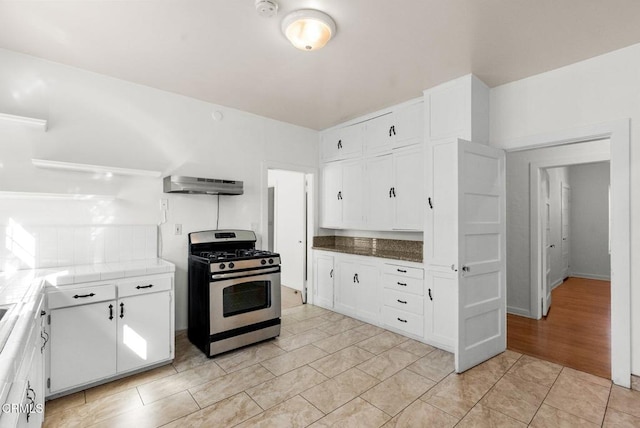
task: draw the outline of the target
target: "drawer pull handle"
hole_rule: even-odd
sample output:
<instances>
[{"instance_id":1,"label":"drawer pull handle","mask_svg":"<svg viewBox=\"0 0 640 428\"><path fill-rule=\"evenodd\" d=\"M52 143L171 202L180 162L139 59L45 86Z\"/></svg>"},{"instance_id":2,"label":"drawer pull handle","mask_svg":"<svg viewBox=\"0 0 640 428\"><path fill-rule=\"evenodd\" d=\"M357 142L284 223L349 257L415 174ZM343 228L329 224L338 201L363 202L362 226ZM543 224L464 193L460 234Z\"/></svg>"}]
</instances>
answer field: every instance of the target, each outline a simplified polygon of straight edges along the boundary
<instances>
[{"instance_id":1,"label":"drawer pull handle","mask_svg":"<svg viewBox=\"0 0 640 428\"><path fill-rule=\"evenodd\" d=\"M407 285L406 283L398 282L397 283L398 285L406 287Z\"/></svg>"},{"instance_id":2,"label":"drawer pull handle","mask_svg":"<svg viewBox=\"0 0 640 428\"><path fill-rule=\"evenodd\" d=\"M72 297L76 299L80 298L83 298L92 297L96 295L93 293L89 293L91 294L79 295L77 294Z\"/></svg>"},{"instance_id":3,"label":"drawer pull handle","mask_svg":"<svg viewBox=\"0 0 640 428\"><path fill-rule=\"evenodd\" d=\"M398 317L397 320L403 323L407 323L407 320L402 319Z\"/></svg>"},{"instance_id":4,"label":"drawer pull handle","mask_svg":"<svg viewBox=\"0 0 640 428\"><path fill-rule=\"evenodd\" d=\"M397 269L398 272L403 273L407 273L407 271L402 269Z\"/></svg>"},{"instance_id":5,"label":"drawer pull handle","mask_svg":"<svg viewBox=\"0 0 640 428\"><path fill-rule=\"evenodd\" d=\"M404 300L397 299L397 302L403 304L407 304L407 301L402 301Z\"/></svg>"},{"instance_id":6,"label":"drawer pull handle","mask_svg":"<svg viewBox=\"0 0 640 428\"><path fill-rule=\"evenodd\" d=\"M122 319L124 316L124 303L120 303L120 318Z\"/></svg>"},{"instance_id":7,"label":"drawer pull handle","mask_svg":"<svg viewBox=\"0 0 640 428\"><path fill-rule=\"evenodd\" d=\"M147 289L153 287L153 284L148 284L150 285L142 286L136 286L136 289Z\"/></svg>"}]
</instances>

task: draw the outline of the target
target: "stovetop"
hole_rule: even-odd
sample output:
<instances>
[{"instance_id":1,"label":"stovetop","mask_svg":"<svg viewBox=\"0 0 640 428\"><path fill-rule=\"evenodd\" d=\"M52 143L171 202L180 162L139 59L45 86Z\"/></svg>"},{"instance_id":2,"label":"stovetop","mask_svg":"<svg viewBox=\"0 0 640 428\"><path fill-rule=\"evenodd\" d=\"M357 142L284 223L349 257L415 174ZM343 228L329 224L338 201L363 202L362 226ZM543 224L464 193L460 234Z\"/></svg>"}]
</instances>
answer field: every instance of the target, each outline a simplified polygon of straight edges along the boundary
<instances>
[{"instance_id":1,"label":"stovetop","mask_svg":"<svg viewBox=\"0 0 640 428\"><path fill-rule=\"evenodd\" d=\"M215 251L204 251L199 253L198 256L209 259L211 262L245 260L272 257L276 257L279 255L273 252L255 249L237 249L234 251L227 251L223 250Z\"/></svg>"}]
</instances>

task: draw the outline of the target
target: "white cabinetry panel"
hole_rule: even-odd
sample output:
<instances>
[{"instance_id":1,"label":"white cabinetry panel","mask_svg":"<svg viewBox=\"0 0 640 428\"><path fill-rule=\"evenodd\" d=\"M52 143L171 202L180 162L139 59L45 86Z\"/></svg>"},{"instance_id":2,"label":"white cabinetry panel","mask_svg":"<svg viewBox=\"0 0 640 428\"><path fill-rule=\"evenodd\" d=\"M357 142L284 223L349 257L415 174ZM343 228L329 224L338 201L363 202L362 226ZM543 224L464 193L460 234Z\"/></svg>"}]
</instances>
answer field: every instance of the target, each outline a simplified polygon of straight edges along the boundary
<instances>
[{"instance_id":1,"label":"white cabinetry panel","mask_svg":"<svg viewBox=\"0 0 640 428\"><path fill-rule=\"evenodd\" d=\"M333 309L334 293L334 257L330 255L314 253L314 304L329 309Z\"/></svg>"}]
</instances>

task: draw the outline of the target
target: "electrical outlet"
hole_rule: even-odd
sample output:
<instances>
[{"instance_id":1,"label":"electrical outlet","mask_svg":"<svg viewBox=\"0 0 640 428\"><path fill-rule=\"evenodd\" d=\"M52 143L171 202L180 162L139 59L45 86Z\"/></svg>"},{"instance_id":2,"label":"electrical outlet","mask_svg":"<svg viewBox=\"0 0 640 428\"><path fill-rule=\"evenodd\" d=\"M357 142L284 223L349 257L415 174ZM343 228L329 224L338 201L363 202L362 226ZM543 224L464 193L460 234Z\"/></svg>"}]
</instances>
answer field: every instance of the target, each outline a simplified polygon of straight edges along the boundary
<instances>
[{"instance_id":1,"label":"electrical outlet","mask_svg":"<svg viewBox=\"0 0 640 428\"><path fill-rule=\"evenodd\" d=\"M161 210L167 211L168 209L168 199L164 199L164 198L160 200L160 206Z\"/></svg>"},{"instance_id":2,"label":"electrical outlet","mask_svg":"<svg viewBox=\"0 0 640 428\"><path fill-rule=\"evenodd\" d=\"M182 224L175 224L174 227L174 234L177 235L181 235L182 233Z\"/></svg>"}]
</instances>

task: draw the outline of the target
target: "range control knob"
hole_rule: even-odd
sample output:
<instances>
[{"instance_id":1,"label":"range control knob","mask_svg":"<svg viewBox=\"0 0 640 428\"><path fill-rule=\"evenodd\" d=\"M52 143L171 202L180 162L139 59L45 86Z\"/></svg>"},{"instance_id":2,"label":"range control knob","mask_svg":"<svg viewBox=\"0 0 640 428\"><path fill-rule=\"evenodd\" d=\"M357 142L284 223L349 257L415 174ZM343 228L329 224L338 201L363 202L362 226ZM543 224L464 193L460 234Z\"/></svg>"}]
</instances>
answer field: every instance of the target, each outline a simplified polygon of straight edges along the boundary
<instances>
[{"instance_id":1,"label":"range control knob","mask_svg":"<svg viewBox=\"0 0 640 428\"><path fill-rule=\"evenodd\" d=\"M274 263L273 259L270 258L268 261L269 264L273 264Z\"/></svg>"},{"instance_id":2,"label":"range control knob","mask_svg":"<svg viewBox=\"0 0 640 428\"><path fill-rule=\"evenodd\" d=\"M222 262L219 266L220 269L224 269L225 268L225 264L223 263Z\"/></svg>"},{"instance_id":3,"label":"range control knob","mask_svg":"<svg viewBox=\"0 0 640 428\"><path fill-rule=\"evenodd\" d=\"M263 265L265 265L267 263L265 259L262 259L260 263Z\"/></svg>"},{"instance_id":4,"label":"range control knob","mask_svg":"<svg viewBox=\"0 0 640 428\"><path fill-rule=\"evenodd\" d=\"M230 269L234 268L234 266L235 266L233 262L230 262L228 266Z\"/></svg>"}]
</instances>

